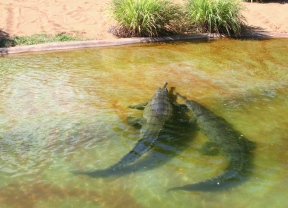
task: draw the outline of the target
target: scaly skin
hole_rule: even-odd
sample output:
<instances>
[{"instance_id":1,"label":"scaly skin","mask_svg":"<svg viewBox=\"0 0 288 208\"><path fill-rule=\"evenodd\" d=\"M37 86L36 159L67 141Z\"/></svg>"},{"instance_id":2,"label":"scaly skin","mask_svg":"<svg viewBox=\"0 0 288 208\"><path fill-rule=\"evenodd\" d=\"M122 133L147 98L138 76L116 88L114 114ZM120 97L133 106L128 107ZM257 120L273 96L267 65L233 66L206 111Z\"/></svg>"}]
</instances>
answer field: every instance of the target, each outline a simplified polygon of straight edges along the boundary
<instances>
[{"instance_id":1,"label":"scaly skin","mask_svg":"<svg viewBox=\"0 0 288 208\"><path fill-rule=\"evenodd\" d=\"M82 172L74 171L73 174L83 174L88 175L92 177L103 177L115 174L117 174L117 170L119 170L128 165L132 163L151 148L153 144L158 137L160 132L162 129L165 123L169 120L172 115L173 108L168 96L168 91L166 87L168 83L166 82L162 88L158 88L150 102L147 104L142 104L135 106L131 106L131 108L142 109L144 108L143 115L143 119L137 119L136 122L142 126L140 133L140 140L136 144L132 150L123 157L115 164L103 170L95 170L87 172Z\"/></svg>"},{"instance_id":2,"label":"scaly skin","mask_svg":"<svg viewBox=\"0 0 288 208\"><path fill-rule=\"evenodd\" d=\"M184 100L186 105L192 112L197 124L200 129L214 144L218 148L220 153L226 158L227 162L227 166L223 174L219 176L199 183L186 185L181 187L177 187L169 189L169 191L174 190L199 191L212 191L224 189L235 185L235 182L241 181L246 178L250 170L252 153L251 151L254 147L254 144L237 131L228 123L222 118L216 115L202 105L193 100L189 100L177 93L178 96Z\"/></svg>"},{"instance_id":3,"label":"scaly skin","mask_svg":"<svg viewBox=\"0 0 288 208\"><path fill-rule=\"evenodd\" d=\"M166 121L168 121L172 115L172 105L169 100L168 95L168 91L166 87L168 83L166 82L162 88L158 88L150 102L145 106L143 113L143 118L141 122L142 127L140 131L140 139L131 151L122 158L119 162L109 168L115 169L120 169L125 166L132 163L151 148L153 144L158 137L160 132L162 129ZM133 108L140 108L138 107L132 107Z\"/></svg>"}]
</instances>

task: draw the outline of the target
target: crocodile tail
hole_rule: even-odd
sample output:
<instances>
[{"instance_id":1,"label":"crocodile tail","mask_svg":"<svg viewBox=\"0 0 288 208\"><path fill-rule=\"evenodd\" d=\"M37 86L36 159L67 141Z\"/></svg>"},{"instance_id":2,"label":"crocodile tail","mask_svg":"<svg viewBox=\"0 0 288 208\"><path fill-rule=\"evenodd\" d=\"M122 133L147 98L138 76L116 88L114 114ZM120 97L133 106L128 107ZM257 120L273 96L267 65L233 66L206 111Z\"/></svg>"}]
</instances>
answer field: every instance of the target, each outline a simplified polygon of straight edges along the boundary
<instances>
[{"instance_id":1,"label":"crocodile tail","mask_svg":"<svg viewBox=\"0 0 288 208\"><path fill-rule=\"evenodd\" d=\"M180 187L176 187L166 190L169 191L167 192L176 190L195 191L217 191L226 190L237 185L238 185L246 180L251 173L253 169L252 160L253 155L250 151L244 152L243 150L242 154L239 155L232 160L232 158L228 159L228 165L223 174L219 176L194 184L190 184Z\"/></svg>"},{"instance_id":2,"label":"crocodile tail","mask_svg":"<svg viewBox=\"0 0 288 208\"><path fill-rule=\"evenodd\" d=\"M168 192L177 190L192 191L216 191L225 190L231 187L236 185L238 183L243 180L244 177L243 174L236 170L226 170L224 174L214 178L203 181L198 183L185 185L185 186L171 188L167 190Z\"/></svg>"},{"instance_id":3,"label":"crocodile tail","mask_svg":"<svg viewBox=\"0 0 288 208\"><path fill-rule=\"evenodd\" d=\"M117 163L111 166L110 165L110 169L117 170L121 169L134 162L140 157L144 154L149 151L158 137L152 137L148 138L144 138L138 141L132 150L121 158Z\"/></svg>"},{"instance_id":4,"label":"crocodile tail","mask_svg":"<svg viewBox=\"0 0 288 208\"><path fill-rule=\"evenodd\" d=\"M70 172L76 175L86 175L92 177L102 177L119 176L126 173L127 172L129 172L129 168L127 168L128 165L134 162L142 155L148 151L153 145L153 144L157 138L158 137L149 137L151 138L146 138L139 140L133 149L119 160L117 163L105 169L93 170L85 172L79 171L72 171Z\"/></svg>"}]
</instances>

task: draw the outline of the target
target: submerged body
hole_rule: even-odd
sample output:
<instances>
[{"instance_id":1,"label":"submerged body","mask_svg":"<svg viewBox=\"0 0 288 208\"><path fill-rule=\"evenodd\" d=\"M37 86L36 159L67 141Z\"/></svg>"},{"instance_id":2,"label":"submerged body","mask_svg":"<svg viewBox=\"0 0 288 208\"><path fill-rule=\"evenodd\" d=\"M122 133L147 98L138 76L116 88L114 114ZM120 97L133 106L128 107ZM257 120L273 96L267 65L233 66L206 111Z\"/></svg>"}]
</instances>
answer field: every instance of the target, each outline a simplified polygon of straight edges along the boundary
<instances>
[{"instance_id":1,"label":"submerged body","mask_svg":"<svg viewBox=\"0 0 288 208\"><path fill-rule=\"evenodd\" d=\"M169 120L172 115L173 108L168 96L168 91L166 87L168 83L166 82L162 88L158 88L150 102L134 106L130 106L130 108L139 109L144 109L143 114L143 118L128 118L127 120L130 124L135 125L141 125L140 136L140 140L136 144L132 150L123 157L115 164L105 169L101 170L95 170L87 172L72 172L78 174L83 174L88 175L92 177L103 177L112 175L117 174L117 170L119 170L128 165L132 163L151 148L153 144L158 137L160 132L163 128L164 124Z\"/></svg>"},{"instance_id":2,"label":"submerged body","mask_svg":"<svg viewBox=\"0 0 288 208\"><path fill-rule=\"evenodd\" d=\"M176 94L184 100L186 105L192 112L198 126L203 133L209 138L210 142L210 146L214 146L218 148L220 154L221 154L226 158L227 162L227 167L222 175L199 183L186 185L187 186L177 187L168 190L179 190L196 191L194 190L209 191L218 190L232 186L241 181L246 178L250 170L252 153L252 149L254 148L254 144L243 136L240 132L237 131L224 119L216 115L211 111L202 105L195 101L187 99L179 94Z\"/></svg>"},{"instance_id":3,"label":"submerged body","mask_svg":"<svg viewBox=\"0 0 288 208\"><path fill-rule=\"evenodd\" d=\"M153 144L158 138L160 132L163 128L164 124L169 120L172 115L172 105L169 99L168 95L168 91L166 87L168 83L166 82L162 88L158 88L150 102L134 106L129 107L142 110L144 106L143 118L128 118L128 122L132 125L138 124L142 126L140 132L140 139L131 151L122 158L119 162L109 168L119 169L133 162L151 148Z\"/></svg>"}]
</instances>

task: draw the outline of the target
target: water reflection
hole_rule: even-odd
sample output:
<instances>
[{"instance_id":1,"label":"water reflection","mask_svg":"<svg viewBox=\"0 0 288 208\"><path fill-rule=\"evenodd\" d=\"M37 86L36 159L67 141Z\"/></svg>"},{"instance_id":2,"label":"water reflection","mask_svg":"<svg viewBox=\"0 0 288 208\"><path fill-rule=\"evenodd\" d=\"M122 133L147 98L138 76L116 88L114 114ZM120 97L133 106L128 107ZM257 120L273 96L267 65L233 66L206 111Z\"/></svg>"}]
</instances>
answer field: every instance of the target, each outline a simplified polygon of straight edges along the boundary
<instances>
[{"instance_id":1,"label":"water reflection","mask_svg":"<svg viewBox=\"0 0 288 208\"><path fill-rule=\"evenodd\" d=\"M53 205L60 207L69 207L72 205L64 201L68 199L73 198L77 199L73 201L73 206L80 206L91 207L100 206L104 208L118 207L119 204L124 207L138 208L142 207L137 201L133 199L130 194L125 192L125 190L118 189L117 192L110 192L110 194L98 192L97 190L87 190L80 188L67 188L51 184L44 183L40 181L30 181L32 182L10 184L1 188L0 191L1 202L1 206L14 208L19 207L49 207ZM53 203L47 206L47 201L53 201Z\"/></svg>"},{"instance_id":2,"label":"water reflection","mask_svg":"<svg viewBox=\"0 0 288 208\"><path fill-rule=\"evenodd\" d=\"M170 43L114 47L64 52L56 52L0 57L0 178L0 198L2 207L21 206L13 196L25 196L29 202L26 206L32 206L33 196L37 198L34 207L71 207L73 204L78 207L109 206L105 199L115 198L116 208L127 197L135 207L191 207L191 202L197 207L271 207L275 206L286 207L287 179L287 130L288 101L287 87L288 45L286 40L250 41L221 40L208 43ZM190 184L220 175L226 166L225 159L221 155L211 156L201 154L199 150L207 140L206 136L193 127L176 124L167 126L152 150L119 177L95 178L75 176L69 172L74 169L88 170L103 169L117 162L119 157L130 151L139 139L139 130L126 124L127 116L141 116L141 112L130 110L127 106L136 104L149 100L159 84L166 81L177 91L201 103L230 123L245 136L257 144L254 154L254 168L250 177L246 182L227 191L210 193L206 192L189 193L181 192L166 194L167 188ZM99 205L90 198L89 192L101 197ZM76 194L82 191L84 196L77 201L77 196L70 193L74 190ZM43 197L29 190L45 193Z\"/></svg>"}]
</instances>

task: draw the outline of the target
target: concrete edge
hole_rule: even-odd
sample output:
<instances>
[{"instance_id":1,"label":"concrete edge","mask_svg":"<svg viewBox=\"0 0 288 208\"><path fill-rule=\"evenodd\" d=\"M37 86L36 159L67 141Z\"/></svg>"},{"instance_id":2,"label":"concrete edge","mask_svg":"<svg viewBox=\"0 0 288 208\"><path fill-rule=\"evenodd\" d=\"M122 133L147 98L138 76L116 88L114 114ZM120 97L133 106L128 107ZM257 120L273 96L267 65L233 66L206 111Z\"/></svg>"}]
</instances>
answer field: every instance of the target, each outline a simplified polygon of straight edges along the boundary
<instances>
[{"instance_id":1,"label":"concrete edge","mask_svg":"<svg viewBox=\"0 0 288 208\"><path fill-rule=\"evenodd\" d=\"M114 46L133 44L145 43L156 42L179 41L203 39L210 39L221 38L221 36L214 34L194 34L192 35L186 35L172 36L153 38L124 38L109 40L99 40L77 41L57 42L25 46L19 46L7 48L0 48L0 55L4 55L34 52L49 51L66 50L97 47ZM288 33L254 32L250 32L248 33L244 33L238 38L255 38L260 39L281 38L288 38Z\"/></svg>"}]
</instances>

